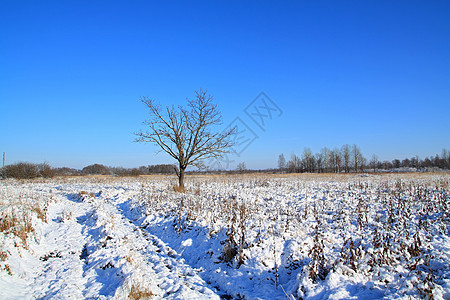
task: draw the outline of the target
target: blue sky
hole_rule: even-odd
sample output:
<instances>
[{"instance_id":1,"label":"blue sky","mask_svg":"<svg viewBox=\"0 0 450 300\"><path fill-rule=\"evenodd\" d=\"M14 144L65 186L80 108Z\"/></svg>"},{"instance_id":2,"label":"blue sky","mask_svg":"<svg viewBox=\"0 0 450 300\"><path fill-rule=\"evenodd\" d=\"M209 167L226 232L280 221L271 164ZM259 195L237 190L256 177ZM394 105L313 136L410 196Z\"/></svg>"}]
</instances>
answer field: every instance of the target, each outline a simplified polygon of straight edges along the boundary
<instances>
[{"instance_id":1,"label":"blue sky","mask_svg":"<svg viewBox=\"0 0 450 300\"><path fill-rule=\"evenodd\" d=\"M157 149L151 145L134 143L133 133L142 128L147 113L139 98L147 95L164 105L183 104L200 88L208 89L223 113L224 127L238 117L259 136L235 161L245 161L250 168L275 167L279 154L301 154L305 146L317 153L323 147L334 148L346 144L358 144L366 158L376 153L381 161L418 155L422 158L440 153L442 148L450 148L450 1L185 1L0 1L0 152L6 152L7 164L20 161L47 162L54 166L82 167L92 163L127 167L172 162L168 156L154 153ZM282 111L282 115L268 121L264 132L243 111L263 90Z\"/></svg>"}]
</instances>

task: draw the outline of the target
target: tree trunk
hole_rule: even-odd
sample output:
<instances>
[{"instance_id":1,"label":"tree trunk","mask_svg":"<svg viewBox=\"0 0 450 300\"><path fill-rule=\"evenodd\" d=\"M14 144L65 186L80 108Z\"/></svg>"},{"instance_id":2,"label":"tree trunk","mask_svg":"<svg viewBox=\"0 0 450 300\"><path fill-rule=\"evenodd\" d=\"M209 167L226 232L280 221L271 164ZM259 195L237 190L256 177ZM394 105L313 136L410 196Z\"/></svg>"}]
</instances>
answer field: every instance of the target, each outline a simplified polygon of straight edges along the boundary
<instances>
[{"instance_id":1,"label":"tree trunk","mask_svg":"<svg viewBox=\"0 0 450 300\"><path fill-rule=\"evenodd\" d=\"M184 175L185 169L181 168L180 169L178 174L179 184L179 188L183 190L184 190L185 186L184 188Z\"/></svg>"}]
</instances>

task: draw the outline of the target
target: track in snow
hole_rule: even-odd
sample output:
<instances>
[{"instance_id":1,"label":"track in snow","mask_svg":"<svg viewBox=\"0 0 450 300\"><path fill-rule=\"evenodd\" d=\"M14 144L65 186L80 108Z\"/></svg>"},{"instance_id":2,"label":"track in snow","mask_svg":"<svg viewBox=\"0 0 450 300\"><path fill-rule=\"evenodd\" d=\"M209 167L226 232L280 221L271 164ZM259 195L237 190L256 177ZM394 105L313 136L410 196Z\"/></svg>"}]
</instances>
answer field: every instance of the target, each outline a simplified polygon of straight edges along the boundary
<instances>
[{"instance_id":1,"label":"track in snow","mask_svg":"<svg viewBox=\"0 0 450 300\"><path fill-rule=\"evenodd\" d=\"M119 209L121 200L117 193L113 194L108 190L102 193L78 195L78 193L59 195L58 200L50 205L48 223L44 223L40 228L40 240L33 251L35 257L28 257L35 271L27 276L32 279L22 287L20 296L12 290L7 298L44 299L55 298L65 298L126 299L130 293L140 293L140 295L152 295L152 299L221 299L198 275L197 271L186 264L181 256L159 239L140 228L122 214Z\"/></svg>"}]
</instances>

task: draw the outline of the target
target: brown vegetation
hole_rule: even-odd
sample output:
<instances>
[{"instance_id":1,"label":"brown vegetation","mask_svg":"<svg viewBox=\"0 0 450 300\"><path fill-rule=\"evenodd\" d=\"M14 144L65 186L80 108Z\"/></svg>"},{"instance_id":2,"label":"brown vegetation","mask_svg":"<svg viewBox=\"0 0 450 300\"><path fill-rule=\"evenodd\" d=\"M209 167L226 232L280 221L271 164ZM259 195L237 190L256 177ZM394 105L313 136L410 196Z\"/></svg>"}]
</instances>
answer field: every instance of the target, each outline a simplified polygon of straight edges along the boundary
<instances>
[{"instance_id":1,"label":"brown vegetation","mask_svg":"<svg viewBox=\"0 0 450 300\"><path fill-rule=\"evenodd\" d=\"M149 290L140 286L136 285L132 285L132 286L128 295L128 298L134 300L144 299L148 299L154 296L154 294Z\"/></svg>"}]
</instances>

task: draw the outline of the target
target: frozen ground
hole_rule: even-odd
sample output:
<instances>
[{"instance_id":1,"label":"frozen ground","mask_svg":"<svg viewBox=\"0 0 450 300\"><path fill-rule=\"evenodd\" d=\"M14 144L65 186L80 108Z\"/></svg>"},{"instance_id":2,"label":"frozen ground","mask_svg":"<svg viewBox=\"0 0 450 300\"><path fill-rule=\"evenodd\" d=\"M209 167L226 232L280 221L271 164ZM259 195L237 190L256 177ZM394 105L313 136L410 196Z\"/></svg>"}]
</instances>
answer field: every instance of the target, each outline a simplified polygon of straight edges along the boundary
<instances>
[{"instance_id":1,"label":"frozen ground","mask_svg":"<svg viewBox=\"0 0 450 300\"><path fill-rule=\"evenodd\" d=\"M181 194L172 190L175 179L171 177L113 178L74 178L21 182L13 180L0 181L0 299L7 299L141 299L145 298L194 299L412 299L419 298L450 299L449 174L390 175L336 175L270 176L188 177L188 192Z\"/></svg>"}]
</instances>

